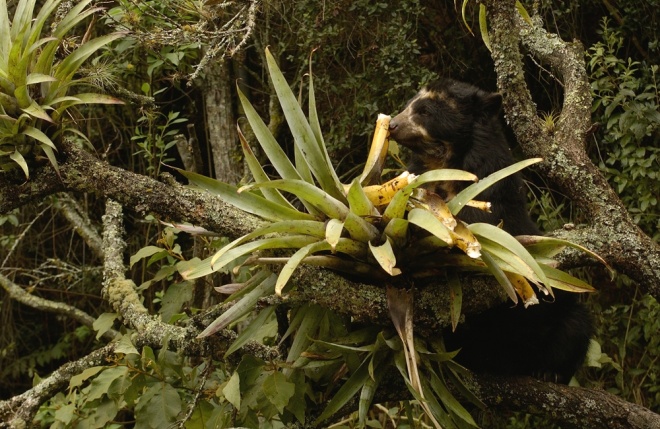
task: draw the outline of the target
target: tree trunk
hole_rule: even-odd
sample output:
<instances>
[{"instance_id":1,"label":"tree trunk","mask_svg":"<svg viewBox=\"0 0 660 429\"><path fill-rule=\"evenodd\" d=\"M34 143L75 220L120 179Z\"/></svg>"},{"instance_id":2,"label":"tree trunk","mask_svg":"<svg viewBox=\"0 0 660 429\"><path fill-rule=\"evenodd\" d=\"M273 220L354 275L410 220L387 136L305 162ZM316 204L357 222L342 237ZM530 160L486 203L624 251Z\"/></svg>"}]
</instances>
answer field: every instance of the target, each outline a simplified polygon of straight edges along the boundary
<instances>
[{"instance_id":1,"label":"tree trunk","mask_svg":"<svg viewBox=\"0 0 660 429\"><path fill-rule=\"evenodd\" d=\"M212 153L213 172L216 179L228 183L234 184L239 182L244 173L241 152L236 129L236 118L234 112L233 99L236 99L233 89L231 59L221 59L210 65L206 70L206 75L203 89L207 130L207 137Z\"/></svg>"}]
</instances>

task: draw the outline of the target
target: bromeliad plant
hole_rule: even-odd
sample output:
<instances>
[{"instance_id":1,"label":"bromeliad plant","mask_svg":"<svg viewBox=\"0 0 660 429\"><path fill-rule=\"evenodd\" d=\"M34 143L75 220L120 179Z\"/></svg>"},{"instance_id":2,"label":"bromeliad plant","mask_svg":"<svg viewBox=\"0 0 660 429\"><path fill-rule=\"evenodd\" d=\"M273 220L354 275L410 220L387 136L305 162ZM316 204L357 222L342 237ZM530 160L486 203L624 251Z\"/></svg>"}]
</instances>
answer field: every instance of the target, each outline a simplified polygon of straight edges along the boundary
<instances>
[{"instance_id":1,"label":"bromeliad plant","mask_svg":"<svg viewBox=\"0 0 660 429\"><path fill-rule=\"evenodd\" d=\"M34 12L36 0L20 0L16 6L13 18L10 22L6 0L0 0L0 170L7 171L19 166L29 179L28 155L42 151L57 171L58 165L55 155L56 147L54 140L65 131L77 133L76 129L65 126L63 119L67 110L76 105L97 103L108 104L119 104L120 100L97 93L80 93L71 96L72 88L86 83L84 79L77 78L75 74L87 59L105 45L120 37L119 33L112 34L84 41L70 53L57 55L70 30L86 18L103 9L99 7L88 7L92 0L84 0L78 3L60 18L54 16L61 0L46 0L35 17ZM44 36L44 28L50 28L50 35Z\"/></svg>"},{"instance_id":2,"label":"bromeliad plant","mask_svg":"<svg viewBox=\"0 0 660 429\"><path fill-rule=\"evenodd\" d=\"M268 225L235 240L206 260L181 262L179 269L185 279L199 278L223 269L237 259L261 250L292 249L291 257L251 257L249 263L263 266L243 288L227 299L238 301L203 331L199 337L211 335L251 312L260 297L272 294L285 294L294 286L289 283L292 273L303 262L366 277L388 286L388 302L396 333L369 329L347 334L336 341L323 341L317 336L328 319L327 311L312 306L293 310L287 337L296 331L287 361L295 368L305 369L313 363L319 377L319 361L332 362L345 359L351 371L349 378L334 395L318 422L332 416L359 391L361 395L359 416L363 423L384 369L393 362L435 427L477 426L444 385L447 378L460 387L461 368L450 361L452 354L445 353L440 341L429 340L426 346L412 339L412 295L396 286L410 284L408 280L444 269L491 273L515 303L521 298L526 306L538 302L531 284L548 295L556 288L577 292L592 291L589 285L552 267L551 257L565 246L579 247L563 241L546 237L525 237L524 244L498 227L487 224L466 224L455 217L466 204L487 209L489 204L472 200L492 183L541 160L533 159L515 164L479 181L472 173L456 170L433 170L417 176L405 172L384 185L378 185L387 152L388 116L379 117L370 153L363 173L348 185L342 184L334 170L324 144L316 111L311 70L309 85L309 113L307 118L269 51L266 56L271 78L295 141L295 161L289 159L245 96L239 90L239 96L248 120L263 150L281 178L271 181L240 134L243 150L255 182L239 188L196 174L180 170L194 185L221 197L238 208L271 221ZM447 203L440 197L423 189L422 184L443 180L476 181ZM454 299L449 309L454 324L458 322L461 306L459 276L449 276ZM247 328L226 353L232 353L254 336L257 328ZM262 311L250 326L258 325L273 315L273 308ZM284 264L278 274L272 274L265 265ZM295 195L301 204L297 208L281 192ZM328 363L327 371L338 370ZM286 408L300 419L295 409ZM288 367L283 373L292 375Z\"/></svg>"}]
</instances>

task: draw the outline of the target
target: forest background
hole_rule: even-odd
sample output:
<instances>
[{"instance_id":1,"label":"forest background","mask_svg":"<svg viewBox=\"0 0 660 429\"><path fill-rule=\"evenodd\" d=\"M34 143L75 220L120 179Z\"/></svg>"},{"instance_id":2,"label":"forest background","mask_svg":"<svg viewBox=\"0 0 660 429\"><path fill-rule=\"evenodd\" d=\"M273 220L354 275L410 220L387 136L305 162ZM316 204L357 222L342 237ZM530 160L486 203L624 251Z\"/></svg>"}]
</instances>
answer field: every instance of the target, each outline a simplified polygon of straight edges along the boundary
<instances>
[{"instance_id":1,"label":"forest background","mask_svg":"<svg viewBox=\"0 0 660 429\"><path fill-rule=\"evenodd\" d=\"M268 77L264 53L267 46L295 91L306 91L311 60L318 113L326 144L339 176L346 183L362 170L378 113L396 113L422 85L439 77L452 77L492 91L501 90L497 67L479 32L479 4L473 2L406 0L393 4L368 0L326 2L312 1L193 2L184 0L146 2L129 0L108 3L65 36L57 55L63 57L91 37L123 32L80 67L76 79L124 102L80 106L70 117L92 145L82 144L82 137L70 138L64 145L79 145L107 164L167 184L184 179L167 166L184 167L231 184L249 180L235 125L247 129L236 86L249 98L287 153L293 153L292 138ZM104 274L103 217L113 184L87 176L89 189L66 182L58 189L56 176L41 172L53 168L44 155L29 160L30 180L17 167L0 175L5 192L0 203L0 295L2 312L0 344L0 399L9 399L29 390L35 382L68 362L76 362L108 341L95 333L103 323L122 331L121 322L97 317L114 312L101 292ZM593 127L585 140L585 150L621 200L633 221L656 247L660 239L660 95L657 82L660 47L658 43L658 1L548 1L524 2L527 10L542 20L544 28L565 40L582 42L591 93ZM603 266L574 270L599 290L586 299L598 322L597 342L601 349L590 353L589 365L576 376L581 386L609 392L660 413L659 371L660 367L660 308L656 300L660 274L647 284L620 272L613 279ZM185 283L162 267L218 248L224 239L191 237L158 221L196 221L196 213L184 220L133 198L133 205L124 203L125 259L152 245L168 251L157 258L133 258L126 277L134 281L145 308L169 321L187 317L220 301L207 283ZM564 225L590 224L590 215L548 179L545 169L525 171L532 216L544 231L572 230ZM530 54L523 56L526 83L546 132L558 127L565 86L554 68ZM68 385L39 408L36 416L42 424L66 424L89 418L84 405L72 398ZM481 416L484 427L529 427L531 416L510 414ZM118 404L110 422L120 427L140 413L139 404L132 406ZM369 422L384 425L405 411L395 405L389 410L372 411ZM161 363L165 372L199 371L196 360ZM172 384L177 390L165 393L183 398L196 392L193 387ZM233 281L219 275L208 281L216 285ZM10 19L18 2L7 2ZM524 158L525 148L513 147L518 158ZM57 413L76 408L76 417ZM72 316L73 307L90 318ZM48 177L56 179L46 186L38 184ZM496 53L498 39L490 37Z\"/></svg>"}]
</instances>

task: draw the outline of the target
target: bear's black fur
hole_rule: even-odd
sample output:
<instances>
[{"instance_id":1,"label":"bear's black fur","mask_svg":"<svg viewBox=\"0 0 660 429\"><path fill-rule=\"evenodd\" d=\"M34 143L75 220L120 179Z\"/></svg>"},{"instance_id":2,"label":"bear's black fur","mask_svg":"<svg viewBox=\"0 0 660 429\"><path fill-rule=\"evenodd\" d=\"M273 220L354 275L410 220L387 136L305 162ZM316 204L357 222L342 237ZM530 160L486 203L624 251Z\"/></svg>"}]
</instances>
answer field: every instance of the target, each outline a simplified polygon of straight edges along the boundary
<instances>
[{"instance_id":1,"label":"bear's black fur","mask_svg":"<svg viewBox=\"0 0 660 429\"><path fill-rule=\"evenodd\" d=\"M476 371L513 375L530 375L567 383L583 361L593 332L592 320L586 308L570 294L554 291L557 297L554 302L543 302L525 309L520 305L513 308L507 303L479 315L471 316L453 333L447 333L444 338L449 349L461 348L457 361ZM430 169L453 168L468 171L482 178L514 163L504 132L500 115L502 100L500 94L486 92L472 85L445 78L422 89L390 123L390 137L412 151L412 158L408 166L410 172L420 174ZM520 175L516 174L498 182L475 199L492 202L492 214L466 206L459 214L459 218L469 223L480 222L499 224L512 235L539 235L539 231L527 212L524 184ZM465 182L442 182L434 186L434 191L449 200L469 184Z\"/></svg>"}]
</instances>

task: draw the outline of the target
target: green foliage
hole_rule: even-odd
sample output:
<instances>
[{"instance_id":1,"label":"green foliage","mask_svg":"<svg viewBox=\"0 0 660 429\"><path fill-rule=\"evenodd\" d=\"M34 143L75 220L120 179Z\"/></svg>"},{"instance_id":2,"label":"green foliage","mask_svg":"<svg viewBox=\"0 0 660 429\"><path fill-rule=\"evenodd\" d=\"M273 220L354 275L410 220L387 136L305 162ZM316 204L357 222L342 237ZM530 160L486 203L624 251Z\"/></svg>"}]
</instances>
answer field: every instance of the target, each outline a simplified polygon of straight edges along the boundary
<instances>
[{"instance_id":1,"label":"green foliage","mask_svg":"<svg viewBox=\"0 0 660 429\"><path fill-rule=\"evenodd\" d=\"M91 0L82 1L64 13L51 26L51 35L42 37L42 32L61 0L47 0L34 17L35 0L22 0L17 4L13 19L10 23L6 0L0 0L0 170L6 171L20 166L26 178L30 178L28 160L35 150L42 152L56 170L58 165L55 156L56 146L53 139L69 128L61 122L65 112L73 106L92 103L115 104L120 102L113 98L93 93L80 93L75 96L70 95L70 89L88 83L84 80L73 77L86 60L104 46L122 35L113 34L86 41L56 61L57 52L70 29L101 8L96 7L86 8Z\"/></svg>"},{"instance_id":2,"label":"green foliage","mask_svg":"<svg viewBox=\"0 0 660 429\"><path fill-rule=\"evenodd\" d=\"M660 176L660 93L657 81L658 66L618 58L623 42L620 32L609 27L609 23L606 19L601 23L603 40L590 48L588 53L591 85L594 97L593 111L596 118L603 125L598 134L598 164L628 209L636 223L657 242L660 241L660 209L658 187Z\"/></svg>"},{"instance_id":3,"label":"green foliage","mask_svg":"<svg viewBox=\"0 0 660 429\"><path fill-rule=\"evenodd\" d=\"M80 326L73 331L64 335L53 345L46 347L41 347L28 354L13 360L0 369L0 377L3 379L17 379L21 376L26 375L33 379L42 369L50 364L60 362L62 359L70 357L80 344L84 344L92 333L88 327L84 326ZM17 344L11 344L5 349L0 349L0 356L10 355L12 350Z\"/></svg>"},{"instance_id":4,"label":"green foliage","mask_svg":"<svg viewBox=\"0 0 660 429\"><path fill-rule=\"evenodd\" d=\"M629 401L640 404L657 411L660 407L660 334L660 304L652 297L647 295L633 300L632 304L616 304L600 313L599 322L602 334L601 339L603 351L612 359L606 360L599 374L601 381L595 381L611 391Z\"/></svg>"},{"instance_id":5,"label":"green foliage","mask_svg":"<svg viewBox=\"0 0 660 429\"><path fill-rule=\"evenodd\" d=\"M187 122L187 118L179 118L180 112L170 112L166 115L156 111L145 111L143 115L137 119L134 134L131 140L135 142L139 149L134 155L142 155L146 162L146 172L153 177L158 177L162 164L174 161L174 158L168 155L167 151L177 144L175 138L179 131L177 125L182 123ZM144 92L149 93L148 88Z\"/></svg>"}]
</instances>

